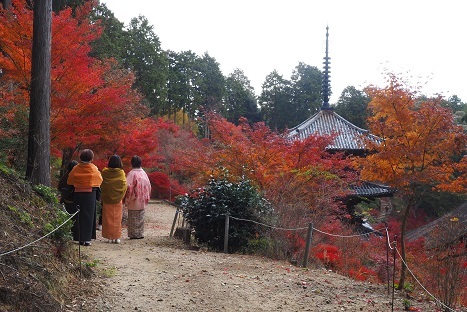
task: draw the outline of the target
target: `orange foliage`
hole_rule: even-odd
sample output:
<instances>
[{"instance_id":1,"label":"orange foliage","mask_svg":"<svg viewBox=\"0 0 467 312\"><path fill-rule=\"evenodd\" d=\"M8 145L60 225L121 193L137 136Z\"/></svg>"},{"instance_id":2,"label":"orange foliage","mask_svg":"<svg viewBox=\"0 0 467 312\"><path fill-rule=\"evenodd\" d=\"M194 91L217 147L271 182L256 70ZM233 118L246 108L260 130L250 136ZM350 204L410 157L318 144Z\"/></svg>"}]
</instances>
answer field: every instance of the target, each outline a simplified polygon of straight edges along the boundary
<instances>
[{"instance_id":1,"label":"orange foliage","mask_svg":"<svg viewBox=\"0 0 467 312\"><path fill-rule=\"evenodd\" d=\"M414 94L401 84L395 76L390 76L390 85L385 88L370 87L366 90L372 99L368 106L371 113L368 123L371 132L382 138L383 142L379 145L372 144L372 148L378 152L358 160L362 168L361 175L364 180L378 180L408 193L412 193L411 187L418 184L432 184L445 190L461 190L460 185L453 185L456 165L453 156L460 155L465 149L467 141L462 129L454 123L451 111L440 106L441 98L417 102ZM463 179L457 179L465 181L465 173Z\"/></svg>"},{"instance_id":2,"label":"orange foliage","mask_svg":"<svg viewBox=\"0 0 467 312\"><path fill-rule=\"evenodd\" d=\"M382 182L396 188L408 198L407 204L404 210L401 226L400 245L402 258L406 261L405 234L410 210L415 199L415 192L418 186L424 184L439 190L465 192L465 159L460 164L454 160L464 153L467 142L467 137L464 133L462 128L454 123L452 111L441 106L441 98L419 101L414 94L393 75L389 75L389 86L384 88L368 87L366 91L372 97L368 107L370 111L370 116L367 121L371 132L382 139L382 144L369 144L375 152L356 161L360 166L362 179ZM400 276L399 287L404 284L407 267L403 265Z\"/></svg>"}]
</instances>

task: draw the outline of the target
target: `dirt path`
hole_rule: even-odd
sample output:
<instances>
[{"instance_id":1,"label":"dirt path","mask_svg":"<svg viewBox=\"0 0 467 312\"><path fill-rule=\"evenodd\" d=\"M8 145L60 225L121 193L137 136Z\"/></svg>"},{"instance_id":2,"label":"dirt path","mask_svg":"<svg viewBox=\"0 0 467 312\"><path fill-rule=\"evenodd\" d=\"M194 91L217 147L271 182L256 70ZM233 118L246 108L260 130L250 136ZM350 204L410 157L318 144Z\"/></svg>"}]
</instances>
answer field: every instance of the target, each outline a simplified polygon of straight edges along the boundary
<instances>
[{"instance_id":1,"label":"dirt path","mask_svg":"<svg viewBox=\"0 0 467 312\"><path fill-rule=\"evenodd\" d=\"M323 270L308 270L296 267L284 262L249 256L197 251L186 248L180 240L168 237L175 213L175 207L159 202L151 202L146 211L145 222L145 238L140 240L129 240L124 229L121 244L109 244L100 235L91 247L81 249L87 261L98 261L97 268L98 276L90 279L100 295L93 298L79 298L74 305L69 305L69 311L232 311L391 311L391 296L387 295L387 286L356 282L334 273ZM415 302L413 306L420 307L422 311L435 311L433 304L426 302ZM403 311L403 299L396 294L395 311Z\"/></svg>"}]
</instances>

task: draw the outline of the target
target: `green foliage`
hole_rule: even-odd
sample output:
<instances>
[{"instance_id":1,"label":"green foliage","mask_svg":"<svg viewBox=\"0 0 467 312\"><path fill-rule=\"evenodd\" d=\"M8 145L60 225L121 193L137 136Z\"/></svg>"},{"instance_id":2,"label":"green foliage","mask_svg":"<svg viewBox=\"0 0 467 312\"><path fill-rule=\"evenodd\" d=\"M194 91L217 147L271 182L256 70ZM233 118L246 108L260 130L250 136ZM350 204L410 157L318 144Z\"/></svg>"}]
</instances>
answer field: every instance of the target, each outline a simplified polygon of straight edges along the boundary
<instances>
[{"instance_id":1,"label":"green foliage","mask_svg":"<svg viewBox=\"0 0 467 312\"><path fill-rule=\"evenodd\" d=\"M379 210L378 199L365 199L360 202L354 206L354 214L361 217L365 219L370 223L372 223L376 222L372 214L372 212L377 211ZM377 214L379 214L378 211Z\"/></svg>"},{"instance_id":2,"label":"green foliage","mask_svg":"<svg viewBox=\"0 0 467 312\"><path fill-rule=\"evenodd\" d=\"M125 57L126 50L125 49L125 45L128 40L128 35L124 29L124 24L117 19L114 15L107 7L105 3L101 3L92 10L91 19L94 22L99 22L103 29L102 35L98 39L91 43L92 50L90 56L100 59L115 58L122 65Z\"/></svg>"},{"instance_id":3,"label":"green foliage","mask_svg":"<svg viewBox=\"0 0 467 312\"><path fill-rule=\"evenodd\" d=\"M407 299L403 299L403 305L405 310L408 311L409 311L412 306L411 302Z\"/></svg>"},{"instance_id":4,"label":"green foliage","mask_svg":"<svg viewBox=\"0 0 467 312\"><path fill-rule=\"evenodd\" d=\"M52 209L50 219L53 219L44 225L44 230L45 234L52 232L56 228L58 229L50 235L50 238L54 239L60 242L68 241L72 239L71 234L71 229L73 221L71 220L65 222L69 219L70 215L61 209L59 204L54 204Z\"/></svg>"},{"instance_id":5,"label":"green foliage","mask_svg":"<svg viewBox=\"0 0 467 312\"><path fill-rule=\"evenodd\" d=\"M163 107L167 97L167 88L166 84L168 75L168 60L166 54L161 48L159 37L154 33L154 28L149 22L146 17L140 15L138 18L132 18L124 35L125 41L125 53L123 61L125 68L129 68L135 73L136 79L133 87L137 88L144 96L143 102L151 109L151 115L164 115Z\"/></svg>"},{"instance_id":6,"label":"green foliage","mask_svg":"<svg viewBox=\"0 0 467 312\"><path fill-rule=\"evenodd\" d=\"M295 126L299 124L319 110L321 104L322 72L316 67L305 64L301 62L294 69L290 80L285 79L275 70L268 75L265 81L262 85L262 91L258 101L261 108L262 117L268 126L273 129L281 130Z\"/></svg>"},{"instance_id":7,"label":"green foliage","mask_svg":"<svg viewBox=\"0 0 467 312\"><path fill-rule=\"evenodd\" d=\"M323 73L316 67L299 62L299 63L295 68L291 77L293 100L293 105L291 107L294 111L293 118L295 119L288 122L288 126L291 127L299 124L304 121L304 119L318 112L320 109L322 102L322 94L321 96L322 89Z\"/></svg>"},{"instance_id":8,"label":"green foliage","mask_svg":"<svg viewBox=\"0 0 467 312\"><path fill-rule=\"evenodd\" d=\"M230 182L226 177L219 179L212 178L205 187L193 190L188 194L177 199L177 203L181 206L186 219L195 230L195 237L199 243L204 244L215 250L222 250L224 242L224 232L226 215L227 213L231 216L229 230L229 252L235 252L245 248L250 240L258 234L258 230L255 222L261 222L272 210L268 202L260 196L255 188L251 185L250 181L243 178L238 183ZM254 222L240 220L234 218L250 220Z\"/></svg>"},{"instance_id":9,"label":"green foliage","mask_svg":"<svg viewBox=\"0 0 467 312\"><path fill-rule=\"evenodd\" d=\"M258 254L267 254L270 249L273 242L270 239L263 237L259 238L257 238L251 239L248 243L247 247L244 249L245 253Z\"/></svg>"},{"instance_id":10,"label":"green foliage","mask_svg":"<svg viewBox=\"0 0 467 312\"><path fill-rule=\"evenodd\" d=\"M47 203L55 204L58 203L58 195L56 190L50 187L40 184L36 184L38 185L33 186L33 188L38 194L42 196Z\"/></svg>"},{"instance_id":11,"label":"green foliage","mask_svg":"<svg viewBox=\"0 0 467 312\"><path fill-rule=\"evenodd\" d=\"M100 260L98 259L94 259L93 261L89 262L83 262L83 266L84 265L87 267L97 267L97 266L100 262Z\"/></svg>"},{"instance_id":12,"label":"green foliage","mask_svg":"<svg viewBox=\"0 0 467 312\"><path fill-rule=\"evenodd\" d=\"M12 169L8 167L3 163L0 163L0 172L1 172L6 176L12 175L16 173L17 172Z\"/></svg>"},{"instance_id":13,"label":"green foliage","mask_svg":"<svg viewBox=\"0 0 467 312\"><path fill-rule=\"evenodd\" d=\"M276 259L282 259L286 256L283 251L285 247L283 241L269 237L265 235L257 238L250 239L246 247L241 251L246 254L251 254L260 255Z\"/></svg>"},{"instance_id":14,"label":"green foliage","mask_svg":"<svg viewBox=\"0 0 467 312\"><path fill-rule=\"evenodd\" d=\"M77 7L84 5L87 0L52 0L52 6L53 10L55 13L59 13L60 11L65 9L69 7L73 8L74 11Z\"/></svg>"},{"instance_id":15,"label":"green foliage","mask_svg":"<svg viewBox=\"0 0 467 312\"><path fill-rule=\"evenodd\" d=\"M409 291L407 292L412 292L414 289L414 285L410 283L406 282L404 284L404 290Z\"/></svg>"},{"instance_id":16,"label":"green foliage","mask_svg":"<svg viewBox=\"0 0 467 312\"><path fill-rule=\"evenodd\" d=\"M408 292L412 292L414 289L414 285L410 283L406 282L405 281L403 289ZM399 285L398 283L394 283L394 287L395 289L399 289Z\"/></svg>"},{"instance_id":17,"label":"green foliage","mask_svg":"<svg viewBox=\"0 0 467 312\"><path fill-rule=\"evenodd\" d=\"M439 217L449 212L453 209L457 207L467 200L466 194L460 194L445 192L437 191L433 191L432 186L428 185L421 185L416 191L417 197L418 199L417 204L420 208L424 210L428 216Z\"/></svg>"},{"instance_id":18,"label":"green foliage","mask_svg":"<svg viewBox=\"0 0 467 312\"><path fill-rule=\"evenodd\" d=\"M26 109L14 102L3 101L2 105L0 105L0 162L7 164L9 167L14 168L19 171L24 171L26 167L26 157L23 156L27 154L27 143L28 123L29 113ZM0 88L2 83L0 81Z\"/></svg>"},{"instance_id":19,"label":"green foliage","mask_svg":"<svg viewBox=\"0 0 467 312\"><path fill-rule=\"evenodd\" d=\"M21 221L22 222L25 224L29 225L28 226L32 227L33 225L32 219L28 212L24 211L12 206L8 206L9 210L10 210L16 213Z\"/></svg>"},{"instance_id":20,"label":"green foliage","mask_svg":"<svg viewBox=\"0 0 467 312\"><path fill-rule=\"evenodd\" d=\"M108 278L116 276L118 272L117 269L118 268L112 267L107 269L106 269L102 271L101 275Z\"/></svg>"},{"instance_id":21,"label":"green foliage","mask_svg":"<svg viewBox=\"0 0 467 312\"><path fill-rule=\"evenodd\" d=\"M263 119L268 126L272 129L276 129L281 131L288 127L293 127L296 123L295 118L293 115L294 111L291 109L292 95L291 82L285 79L275 70L266 77L266 81L262 84L262 91L259 100L259 104L261 107L261 111ZM300 116L301 118L300 122L309 116Z\"/></svg>"},{"instance_id":22,"label":"green foliage","mask_svg":"<svg viewBox=\"0 0 467 312\"><path fill-rule=\"evenodd\" d=\"M257 101L254 94L254 90L244 72L239 69L237 69L228 76L225 82L226 84L226 94L225 98L226 114L226 118L228 121L238 125L240 117L245 117L250 122L257 122L261 120L260 113L258 108Z\"/></svg>"},{"instance_id":23,"label":"green foliage","mask_svg":"<svg viewBox=\"0 0 467 312\"><path fill-rule=\"evenodd\" d=\"M335 111L344 118L352 123L358 127L366 129L366 119L368 115L367 110L368 103L370 102L370 98L362 91L358 90L352 86L348 86L343 90L336 106Z\"/></svg>"}]
</instances>

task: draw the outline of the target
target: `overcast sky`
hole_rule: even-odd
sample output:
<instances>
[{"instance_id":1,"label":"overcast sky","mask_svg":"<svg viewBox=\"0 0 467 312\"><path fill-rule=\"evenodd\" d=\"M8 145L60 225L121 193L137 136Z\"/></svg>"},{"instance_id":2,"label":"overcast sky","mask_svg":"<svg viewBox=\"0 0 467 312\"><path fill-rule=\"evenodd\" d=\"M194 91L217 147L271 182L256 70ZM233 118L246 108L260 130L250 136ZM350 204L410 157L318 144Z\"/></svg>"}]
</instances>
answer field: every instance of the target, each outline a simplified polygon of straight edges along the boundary
<instances>
[{"instance_id":1,"label":"overcast sky","mask_svg":"<svg viewBox=\"0 0 467 312\"><path fill-rule=\"evenodd\" d=\"M320 0L234 0L102 0L121 22L128 26L130 19L142 14L148 19L160 41L163 49L177 52L190 50L201 56L205 51L218 62L224 75L228 75L236 68L242 69L259 95L266 76L276 69L285 79L289 79L293 70L300 62L323 69L326 26L329 26L329 54L331 58L331 86L333 93L330 103L335 103L345 87L352 85L360 89L370 84L384 86L385 72L390 71L411 79L412 85L423 85L423 94L430 95L438 92L446 97L456 94L467 103L467 50L466 37L467 27L466 6L463 0L432 1L428 0Z\"/></svg>"}]
</instances>

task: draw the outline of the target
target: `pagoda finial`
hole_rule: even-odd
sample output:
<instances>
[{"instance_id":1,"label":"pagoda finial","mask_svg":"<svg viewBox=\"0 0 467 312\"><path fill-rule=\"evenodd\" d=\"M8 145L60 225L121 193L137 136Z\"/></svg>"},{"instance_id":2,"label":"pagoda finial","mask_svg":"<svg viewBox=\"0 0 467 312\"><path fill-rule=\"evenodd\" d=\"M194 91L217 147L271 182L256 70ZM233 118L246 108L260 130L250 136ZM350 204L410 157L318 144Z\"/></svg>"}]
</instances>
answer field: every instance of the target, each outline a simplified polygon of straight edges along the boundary
<instances>
[{"instance_id":1,"label":"pagoda finial","mask_svg":"<svg viewBox=\"0 0 467 312\"><path fill-rule=\"evenodd\" d=\"M328 55L328 46L329 28L327 25L326 30L326 47L324 60L323 65L324 63L324 68L322 90L323 102L321 110L328 110L332 109L329 104L329 98L331 93L330 80L330 58Z\"/></svg>"}]
</instances>

